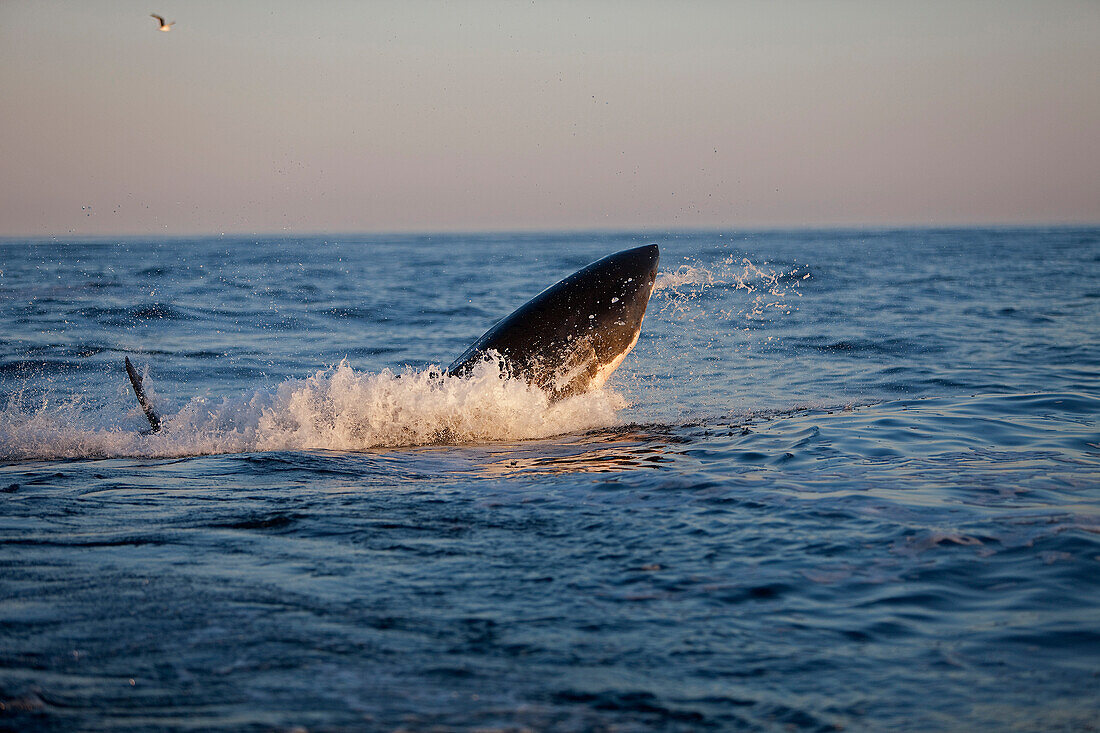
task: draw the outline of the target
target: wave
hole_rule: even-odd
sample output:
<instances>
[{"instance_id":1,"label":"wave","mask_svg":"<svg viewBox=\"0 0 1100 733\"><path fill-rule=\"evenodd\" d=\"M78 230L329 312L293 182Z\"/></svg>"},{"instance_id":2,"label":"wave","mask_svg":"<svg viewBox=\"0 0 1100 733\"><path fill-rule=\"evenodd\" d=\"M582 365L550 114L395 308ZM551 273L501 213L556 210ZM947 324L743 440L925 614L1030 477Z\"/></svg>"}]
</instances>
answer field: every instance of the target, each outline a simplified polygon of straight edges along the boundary
<instances>
[{"instance_id":1,"label":"wave","mask_svg":"<svg viewBox=\"0 0 1100 733\"><path fill-rule=\"evenodd\" d=\"M533 439L615 425L626 400L611 390L594 391L551 404L544 392L518 379L507 378L501 362L482 362L468 378L442 376L439 366L396 373L388 369L376 373L358 372L344 362L304 379L287 380L276 388L214 403L200 396L189 401L176 414L164 416L160 433L145 435L132 428L139 411L135 402L128 415L129 426L119 424L118 417L103 418L108 409L78 395L56 404L46 399L31 407L14 394L0 413L0 460L129 457L161 457L288 450L334 450L349 451L447 443L466 443ZM164 403L147 379L146 390L155 405Z\"/></svg>"},{"instance_id":2,"label":"wave","mask_svg":"<svg viewBox=\"0 0 1100 733\"><path fill-rule=\"evenodd\" d=\"M195 316L185 310L163 302L147 302L129 306L110 306L96 305L88 306L78 309L75 314L105 326L118 327L130 326L134 324L146 321L182 321L195 320Z\"/></svg>"}]
</instances>

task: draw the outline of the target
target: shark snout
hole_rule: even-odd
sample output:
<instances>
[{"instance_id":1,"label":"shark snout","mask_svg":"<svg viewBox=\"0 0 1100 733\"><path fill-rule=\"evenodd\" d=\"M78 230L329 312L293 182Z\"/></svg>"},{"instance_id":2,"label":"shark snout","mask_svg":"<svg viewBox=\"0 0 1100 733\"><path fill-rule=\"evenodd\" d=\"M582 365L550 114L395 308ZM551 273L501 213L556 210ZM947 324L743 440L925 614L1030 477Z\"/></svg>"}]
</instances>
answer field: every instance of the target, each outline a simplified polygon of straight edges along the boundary
<instances>
[{"instance_id":1,"label":"shark snout","mask_svg":"<svg viewBox=\"0 0 1100 733\"><path fill-rule=\"evenodd\" d=\"M655 244L651 244L624 251L615 256L616 264L625 272L633 275L636 281L644 283L655 279L659 263L659 247Z\"/></svg>"}]
</instances>

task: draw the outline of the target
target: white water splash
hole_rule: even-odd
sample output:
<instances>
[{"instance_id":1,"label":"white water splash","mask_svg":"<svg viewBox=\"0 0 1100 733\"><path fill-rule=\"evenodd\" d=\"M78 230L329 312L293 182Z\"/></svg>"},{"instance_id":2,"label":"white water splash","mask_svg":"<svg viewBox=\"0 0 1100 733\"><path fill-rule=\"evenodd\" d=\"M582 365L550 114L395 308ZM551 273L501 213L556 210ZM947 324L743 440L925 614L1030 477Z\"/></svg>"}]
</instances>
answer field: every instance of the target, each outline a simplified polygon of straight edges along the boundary
<instances>
[{"instance_id":1,"label":"white water splash","mask_svg":"<svg viewBox=\"0 0 1100 733\"><path fill-rule=\"evenodd\" d=\"M545 393L521 380L504 378L500 363L482 362L468 378L441 377L439 368L372 373L358 372L344 362L304 379L287 381L273 389L215 403L195 397L176 414L162 416L162 431L148 436L116 424L100 423L101 410L93 410L79 397L60 404L45 402L30 410L11 401L0 415L0 458L7 460L121 457L161 457L282 450L361 450L384 447L532 439L617 424L617 414L627 403L615 392L600 390L550 404Z\"/></svg>"},{"instance_id":2,"label":"white water splash","mask_svg":"<svg viewBox=\"0 0 1100 733\"><path fill-rule=\"evenodd\" d=\"M673 271L659 274L655 284L654 295L662 301L661 312L694 320L693 311L697 310L697 301L711 288L720 286L743 290L749 297L743 307L720 310L721 315L731 320L758 318L770 310L788 314L797 308L793 304L801 295L798 285L810 276L803 266L778 270L766 262L758 266L747 258L730 255L712 267L685 264Z\"/></svg>"}]
</instances>

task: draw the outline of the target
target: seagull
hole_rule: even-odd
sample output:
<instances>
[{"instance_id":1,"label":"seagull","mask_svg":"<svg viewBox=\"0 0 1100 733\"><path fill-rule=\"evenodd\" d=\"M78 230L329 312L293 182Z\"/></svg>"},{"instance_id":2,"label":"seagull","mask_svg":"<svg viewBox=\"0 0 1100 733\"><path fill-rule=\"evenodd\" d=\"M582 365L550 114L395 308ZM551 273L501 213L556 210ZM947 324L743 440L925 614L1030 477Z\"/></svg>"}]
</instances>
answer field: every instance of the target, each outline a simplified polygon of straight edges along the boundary
<instances>
[{"instance_id":1,"label":"seagull","mask_svg":"<svg viewBox=\"0 0 1100 733\"><path fill-rule=\"evenodd\" d=\"M152 17L157 20L160 25L158 29L163 32L169 32L171 28L175 23L175 21L166 23L164 18L160 16L155 14L151 14L151 18Z\"/></svg>"}]
</instances>

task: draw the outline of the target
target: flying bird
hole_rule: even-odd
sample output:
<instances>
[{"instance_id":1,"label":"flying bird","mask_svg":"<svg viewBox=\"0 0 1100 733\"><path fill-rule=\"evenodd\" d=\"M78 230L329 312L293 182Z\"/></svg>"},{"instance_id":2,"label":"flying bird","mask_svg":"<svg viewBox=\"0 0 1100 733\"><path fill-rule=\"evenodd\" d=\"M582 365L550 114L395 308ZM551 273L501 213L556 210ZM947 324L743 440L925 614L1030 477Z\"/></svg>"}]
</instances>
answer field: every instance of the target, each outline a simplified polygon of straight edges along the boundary
<instances>
[{"instance_id":1,"label":"flying bird","mask_svg":"<svg viewBox=\"0 0 1100 733\"><path fill-rule=\"evenodd\" d=\"M159 22L159 26L158 30L165 32L169 32L171 28L175 23L175 21L171 22L166 22L164 18L160 16L155 14L150 15Z\"/></svg>"}]
</instances>

